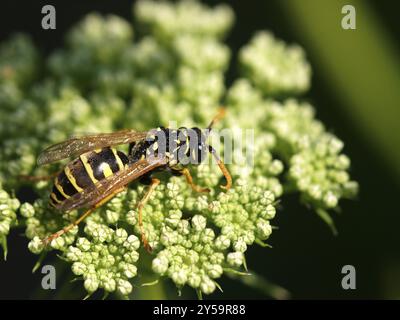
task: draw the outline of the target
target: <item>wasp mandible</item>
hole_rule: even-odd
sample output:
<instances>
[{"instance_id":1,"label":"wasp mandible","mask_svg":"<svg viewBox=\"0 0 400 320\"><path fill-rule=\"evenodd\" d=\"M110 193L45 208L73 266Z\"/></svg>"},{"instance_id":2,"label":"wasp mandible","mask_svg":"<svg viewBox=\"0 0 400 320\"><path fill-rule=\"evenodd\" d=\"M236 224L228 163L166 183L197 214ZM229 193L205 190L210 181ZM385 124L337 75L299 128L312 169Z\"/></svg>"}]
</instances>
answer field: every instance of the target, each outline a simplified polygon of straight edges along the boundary
<instances>
[{"instance_id":1,"label":"wasp mandible","mask_svg":"<svg viewBox=\"0 0 400 320\"><path fill-rule=\"evenodd\" d=\"M148 190L138 204L138 221L141 234L141 239L146 249L151 250L143 231L142 210L152 193L160 183L159 179L152 177L154 171L166 170L175 175L183 175L194 191L201 192L206 192L210 190L199 186L194 183L187 165L191 164L198 165L203 162L207 153L211 153L215 159L226 180L226 185L220 186L228 191L232 184L232 177L213 147L205 142L206 138L216 121L224 115L224 108L218 114L204 131L196 127L192 128L182 127L178 129L172 129L161 127L142 132L131 130L124 130L113 133L102 133L75 137L49 147L40 154L37 161L40 166L71 157L76 158L68 163L60 173L56 176L50 198L50 205L62 211L69 211L74 209L87 208L85 212L74 222L43 240L46 244L67 232L77 225L103 204L125 189L129 183L137 179L149 185ZM128 154L116 150L113 146L121 145L129 143L129 150Z\"/></svg>"}]
</instances>

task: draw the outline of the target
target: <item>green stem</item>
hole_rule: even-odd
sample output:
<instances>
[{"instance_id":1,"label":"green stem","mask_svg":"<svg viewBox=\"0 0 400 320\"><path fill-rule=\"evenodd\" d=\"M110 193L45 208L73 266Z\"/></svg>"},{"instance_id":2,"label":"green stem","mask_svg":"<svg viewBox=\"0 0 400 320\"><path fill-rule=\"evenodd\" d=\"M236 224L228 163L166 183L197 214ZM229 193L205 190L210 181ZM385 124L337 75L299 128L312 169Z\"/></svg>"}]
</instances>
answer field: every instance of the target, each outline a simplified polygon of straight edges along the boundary
<instances>
[{"instance_id":1,"label":"green stem","mask_svg":"<svg viewBox=\"0 0 400 320\"><path fill-rule=\"evenodd\" d=\"M6 235L2 235L0 238L0 245L2 246L4 254L4 261L8 260L7 259L8 250L7 243L7 239Z\"/></svg>"},{"instance_id":2,"label":"green stem","mask_svg":"<svg viewBox=\"0 0 400 320\"><path fill-rule=\"evenodd\" d=\"M284 288L271 282L268 280L252 271L248 271L250 273L244 276L235 274L236 273L227 272L226 275L231 278L237 280L248 286L256 289L260 291L266 295L278 300L281 300L290 298L290 293Z\"/></svg>"},{"instance_id":3,"label":"green stem","mask_svg":"<svg viewBox=\"0 0 400 320\"><path fill-rule=\"evenodd\" d=\"M151 265L154 255L148 253L143 250L140 255L138 269L140 276L140 282L136 290L133 290L130 296L131 299L144 300L167 300L167 295L163 280L159 281L151 271Z\"/></svg>"}]
</instances>

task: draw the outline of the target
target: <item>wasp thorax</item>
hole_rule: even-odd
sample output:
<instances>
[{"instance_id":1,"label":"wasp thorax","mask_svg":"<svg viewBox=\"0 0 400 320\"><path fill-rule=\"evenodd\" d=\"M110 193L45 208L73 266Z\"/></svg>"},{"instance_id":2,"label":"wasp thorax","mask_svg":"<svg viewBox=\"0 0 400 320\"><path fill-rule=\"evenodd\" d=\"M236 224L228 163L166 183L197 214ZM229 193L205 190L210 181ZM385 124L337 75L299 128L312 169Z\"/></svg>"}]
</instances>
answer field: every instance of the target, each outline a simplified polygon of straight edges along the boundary
<instances>
[{"instance_id":1,"label":"wasp thorax","mask_svg":"<svg viewBox=\"0 0 400 320\"><path fill-rule=\"evenodd\" d=\"M146 140L134 146L131 146L130 154L134 161L149 157L167 157L170 165L180 164L185 165L192 164L197 165L204 161L206 155L207 149L205 145L205 136L200 128L190 128L182 127L178 129L172 129L161 127L150 130Z\"/></svg>"}]
</instances>

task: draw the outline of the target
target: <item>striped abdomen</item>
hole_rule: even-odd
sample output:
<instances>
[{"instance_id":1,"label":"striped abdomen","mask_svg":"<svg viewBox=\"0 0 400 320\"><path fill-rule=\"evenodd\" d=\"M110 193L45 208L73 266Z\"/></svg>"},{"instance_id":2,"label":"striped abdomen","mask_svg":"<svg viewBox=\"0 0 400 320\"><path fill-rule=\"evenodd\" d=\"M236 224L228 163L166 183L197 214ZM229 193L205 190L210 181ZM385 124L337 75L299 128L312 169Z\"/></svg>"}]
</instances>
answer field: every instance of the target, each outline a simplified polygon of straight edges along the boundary
<instances>
[{"instance_id":1,"label":"striped abdomen","mask_svg":"<svg viewBox=\"0 0 400 320\"><path fill-rule=\"evenodd\" d=\"M112 148L109 147L89 152L81 155L76 159L68 164L64 169L57 177L54 182L54 186L50 198L50 204L56 206L75 194L84 190L97 182L106 178L125 168L125 166L128 162L128 159L125 154Z\"/></svg>"}]
</instances>

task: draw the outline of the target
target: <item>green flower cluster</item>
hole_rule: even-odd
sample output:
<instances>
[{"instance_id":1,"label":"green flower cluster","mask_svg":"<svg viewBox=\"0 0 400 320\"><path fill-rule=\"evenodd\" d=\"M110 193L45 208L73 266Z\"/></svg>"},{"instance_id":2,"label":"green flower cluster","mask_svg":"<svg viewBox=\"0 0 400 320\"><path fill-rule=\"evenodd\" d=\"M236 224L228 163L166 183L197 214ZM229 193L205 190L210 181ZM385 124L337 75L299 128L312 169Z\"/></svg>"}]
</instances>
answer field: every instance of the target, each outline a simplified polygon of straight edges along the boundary
<instances>
[{"instance_id":1,"label":"green flower cluster","mask_svg":"<svg viewBox=\"0 0 400 320\"><path fill-rule=\"evenodd\" d=\"M289 173L289 179L295 183L307 203L311 203L316 207L327 208L335 208L338 204L339 198L353 198L357 193L358 186L356 182L350 180L348 172L350 162L348 157L340 153L343 143L335 137L328 134L311 143L313 144L309 147L313 149L312 153L308 147L295 154L290 160L291 167Z\"/></svg>"},{"instance_id":2,"label":"green flower cluster","mask_svg":"<svg viewBox=\"0 0 400 320\"><path fill-rule=\"evenodd\" d=\"M289 162L288 183L288 189L299 191L303 201L311 205L318 210L323 210L337 207L340 198L352 198L357 194L358 184L350 179L348 172L350 165L350 160L346 155L342 154L343 142L332 134L326 132L322 123L314 119L314 109L307 103L299 103L293 100L288 100L282 104L272 103L266 126L277 136L278 151Z\"/></svg>"},{"instance_id":3,"label":"green flower cluster","mask_svg":"<svg viewBox=\"0 0 400 320\"><path fill-rule=\"evenodd\" d=\"M11 227L17 224L17 216L16 212L20 206L20 201L14 197L9 195L3 188L0 180L0 244L3 248L4 254L5 259L7 255L7 238L6 238L10 231Z\"/></svg>"},{"instance_id":4,"label":"green flower cluster","mask_svg":"<svg viewBox=\"0 0 400 320\"><path fill-rule=\"evenodd\" d=\"M138 249L140 245L139 239L134 235L128 235L128 233L124 228L113 229L101 224L91 222L86 224L85 231L89 238L79 237L74 246L69 246L64 256L67 261L72 262L72 271L75 275L83 277L85 289L91 294L99 288L103 288L107 293L117 291L124 296L128 296L132 290L132 285L128 280L136 276L137 272L136 262L139 258Z\"/></svg>"},{"instance_id":5,"label":"green flower cluster","mask_svg":"<svg viewBox=\"0 0 400 320\"><path fill-rule=\"evenodd\" d=\"M92 132L109 132L125 128L145 130L161 125L205 127L214 116L221 104L227 107L227 116L216 126L230 129L224 140L212 142L225 159L232 159L233 163L227 165L233 177L233 186L227 193L218 186L225 181L215 162L209 161L199 166L189 168L197 185L211 188L208 194L194 192L182 177L171 177L166 173L156 173L161 182L143 209L143 229L153 253L139 250L141 233L137 205L148 187L135 183L97 210L79 226L44 246L41 239L63 228L79 216L78 212L60 213L46 205L52 181L31 183L38 200L21 204L0 188L0 234L3 244L10 227L15 226L17 209L32 253L43 255L50 250L57 250L83 284L89 295L99 289L124 296L131 295L132 283L138 274L150 272L158 278L169 278L179 289L186 285L195 288L199 295L212 293L219 286L216 280L226 272L240 273L247 270L245 255L248 248L255 243L264 246L273 231L270 222L276 214L276 203L286 192L298 192L303 202L310 204L318 211L338 208L340 198L348 198L356 194L357 184L349 179L350 160L341 153L343 144L318 122L310 105L297 100L275 101L276 96L303 93L310 85L310 68L301 48L294 46L289 47L266 32L260 32L239 52L239 77L229 89L225 87L224 73L229 67L231 51L222 41L234 22L233 11L226 4L210 8L195 1L161 2L141 0L136 3L134 9L138 30L135 34L130 23L114 15L89 14L68 33L65 48L59 49L43 61L28 37L19 35L0 46L0 117L5 120L0 124L0 176L5 190L16 190L26 183L18 176L27 174L43 175L57 171L61 164L36 169L36 156L47 145L64 140L72 134ZM249 139L243 141L244 132Z\"/></svg>"},{"instance_id":6,"label":"green flower cluster","mask_svg":"<svg viewBox=\"0 0 400 320\"><path fill-rule=\"evenodd\" d=\"M21 34L17 34L7 43L0 44L0 66L1 102L6 102L10 99L15 101L18 97L22 97L23 93L19 89L26 87L32 82L35 77L37 71L38 53L29 37ZM7 103L1 106L4 107L8 107Z\"/></svg>"},{"instance_id":7,"label":"green flower cluster","mask_svg":"<svg viewBox=\"0 0 400 320\"><path fill-rule=\"evenodd\" d=\"M301 93L307 90L310 85L311 67L305 59L305 54L302 48L296 45L288 46L282 41L278 40L269 32L262 31L255 34L249 44L242 48L239 54L239 60L244 73L252 82L256 86L266 94L289 94Z\"/></svg>"},{"instance_id":8,"label":"green flower cluster","mask_svg":"<svg viewBox=\"0 0 400 320\"><path fill-rule=\"evenodd\" d=\"M2 120L0 124L0 135L2 138L0 154L0 178L5 186L10 185L10 177L16 173L23 174L28 172L35 165L35 149L38 143L35 139L27 140L28 135L20 129L25 126L28 132L30 128L37 119L36 109L33 103L24 99L24 93L35 78L37 71L38 53L29 37L21 34L17 34L7 42L0 45L0 117ZM11 159L16 161L6 161ZM27 119L31 120L27 123Z\"/></svg>"},{"instance_id":9,"label":"green flower cluster","mask_svg":"<svg viewBox=\"0 0 400 320\"><path fill-rule=\"evenodd\" d=\"M292 99L288 99L283 102L274 101L271 96L265 96L246 79L240 79L235 82L228 92L228 104L232 109L232 114L227 118L228 126L237 126L243 128L250 128L255 122L257 141L253 147L254 157L254 169L252 173L255 179L263 180L272 173L280 174L287 165L287 173L282 185L272 177L272 186L267 184L268 189L272 191L277 188L276 196L282 195L282 187L287 192L299 192L303 202L313 207L319 213L328 209L336 208L341 198L353 198L358 193L358 184L350 179L348 171L350 167L350 159L342 153L344 143L332 134L327 132L322 123L315 119L315 110L310 104ZM251 104L254 117L246 118L247 102ZM281 160L273 159L273 155L279 156ZM239 170L244 171L242 165Z\"/></svg>"},{"instance_id":10,"label":"green flower cluster","mask_svg":"<svg viewBox=\"0 0 400 320\"><path fill-rule=\"evenodd\" d=\"M274 194L270 191L266 191L262 188L255 186L250 186L246 180L239 179L234 189L230 190L226 193L220 193L216 201L211 202L211 213L210 218L217 226L221 228L221 236L217 240L222 243L226 244L231 243L236 253L244 253L247 249L247 245L251 245L256 240L259 244L263 240L268 239L272 232L272 229L269 220L274 218L276 211L274 204L275 198ZM242 263L236 263L239 267Z\"/></svg>"},{"instance_id":11,"label":"green flower cluster","mask_svg":"<svg viewBox=\"0 0 400 320\"><path fill-rule=\"evenodd\" d=\"M162 229L161 240L165 248L160 251L152 262L152 267L153 271L161 275L168 275L179 288L186 284L194 288L198 289L207 294L212 293L216 287L216 283L213 279L219 278L223 272L222 265L226 259L223 253L223 248L215 239L215 234L212 229L206 227L207 219L201 215L196 215L192 217L190 224L187 220L180 220L175 230L167 227Z\"/></svg>"},{"instance_id":12,"label":"green flower cluster","mask_svg":"<svg viewBox=\"0 0 400 320\"><path fill-rule=\"evenodd\" d=\"M204 37L223 38L232 25L234 20L234 15L232 9L225 5L221 5L217 6L211 10L197 2L192 0L178 2L175 6L167 2L145 1L141 0L136 7L136 15L143 28L145 28L158 39L166 40L175 39L177 35L183 34L187 34L191 36Z\"/></svg>"},{"instance_id":13,"label":"green flower cluster","mask_svg":"<svg viewBox=\"0 0 400 320\"><path fill-rule=\"evenodd\" d=\"M52 76L56 77L61 82L77 87L81 90L92 92L95 96L100 95L109 95L122 97L126 97L130 92L134 77L131 71L124 61L124 52L132 46L133 31L129 23L123 19L114 15L110 15L103 17L96 13L88 15L84 20L71 30L67 37L67 48L56 51L49 59L48 64L49 70Z\"/></svg>"},{"instance_id":14,"label":"green flower cluster","mask_svg":"<svg viewBox=\"0 0 400 320\"><path fill-rule=\"evenodd\" d=\"M23 203L20 208L20 214L24 219L26 228L25 233L26 237L31 240L28 245L29 250L34 253L38 254L45 250L45 251L55 249L61 250L74 243L78 230L77 226L71 230L71 231L52 241L48 247L45 247L42 242L45 237L60 230L60 226L66 225L72 219L76 219L77 216L75 212L61 214L50 207L47 203L47 199L37 199L32 206L30 203Z\"/></svg>"}]
</instances>

